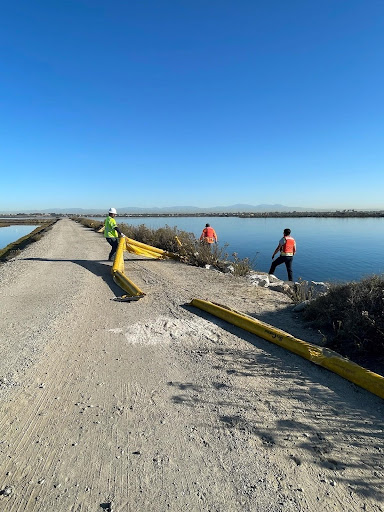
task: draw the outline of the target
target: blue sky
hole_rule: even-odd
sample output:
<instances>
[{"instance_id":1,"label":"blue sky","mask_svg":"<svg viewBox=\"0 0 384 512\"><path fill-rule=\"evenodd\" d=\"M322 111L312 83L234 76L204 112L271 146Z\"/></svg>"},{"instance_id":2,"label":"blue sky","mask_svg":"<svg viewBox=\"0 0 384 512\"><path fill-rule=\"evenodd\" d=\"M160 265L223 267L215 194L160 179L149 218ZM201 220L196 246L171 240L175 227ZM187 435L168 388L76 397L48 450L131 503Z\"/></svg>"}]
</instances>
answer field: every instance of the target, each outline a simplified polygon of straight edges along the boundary
<instances>
[{"instance_id":1,"label":"blue sky","mask_svg":"<svg viewBox=\"0 0 384 512\"><path fill-rule=\"evenodd\" d=\"M291 206L323 208L384 208L384 2L380 0L263 1L255 0L109 0L63 0L59 2L22 0L15 2L3 2L0 23L0 211L76 207L88 208L173 206L177 205L214 206L236 204L280 203Z\"/></svg>"}]
</instances>

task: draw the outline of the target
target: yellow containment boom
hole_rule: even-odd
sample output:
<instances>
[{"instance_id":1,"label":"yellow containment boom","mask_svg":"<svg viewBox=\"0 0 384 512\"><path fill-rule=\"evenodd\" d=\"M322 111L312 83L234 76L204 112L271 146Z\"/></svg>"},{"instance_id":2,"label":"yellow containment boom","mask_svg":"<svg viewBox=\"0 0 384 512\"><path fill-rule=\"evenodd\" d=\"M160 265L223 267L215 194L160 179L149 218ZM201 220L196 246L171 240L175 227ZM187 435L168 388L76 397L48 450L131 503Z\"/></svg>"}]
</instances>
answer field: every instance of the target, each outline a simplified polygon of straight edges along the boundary
<instances>
[{"instance_id":1,"label":"yellow containment boom","mask_svg":"<svg viewBox=\"0 0 384 512\"><path fill-rule=\"evenodd\" d=\"M126 240L123 236L119 241L118 249L117 250L112 268L112 273L114 282L124 290L126 291L128 296L127 300L137 300L145 296L145 293L138 288L124 273L124 259L123 254L126 247Z\"/></svg>"},{"instance_id":2,"label":"yellow containment boom","mask_svg":"<svg viewBox=\"0 0 384 512\"><path fill-rule=\"evenodd\" d=\"M232 324L242 328L254 334L278 345L316 364L328 369L359 386L384 399L384 377L354 363L343 357L339 354L331 350L317 346L294 337L287 333L268 324L255 319L226 307L199 299L193 299L190 304L198 308L214 315Z\"/></svg>"},{"instance_id":3,"label":"yellow containment boom","mask_svg":"<svg viewBox=\"0 0 384 512\"><path fill-rule=\"evenodd\" d=\"M158 259L173 258L177 258L177 255L137 241L126 237L124 239L126 245L125 250L129 252L147 257Z\"/></svg>"},{"instance_id":4,"label":"yellow containment boom","mask_svg":"<svg viewBox=\"0 0 384 512\"><path fill-rule=\"evenodd\" d=\"M124 259L123 255L125 251L150 258L160 259L171 258L177 258L177 255L134 240L127 237L121 237L119 241L118 247L112 268L112 273L114 281L124 290L127 292L127 296L122 297L123 300L137 300L145 296L145 293L140 290L124 273Z\"/></svg>"}]
</instances>

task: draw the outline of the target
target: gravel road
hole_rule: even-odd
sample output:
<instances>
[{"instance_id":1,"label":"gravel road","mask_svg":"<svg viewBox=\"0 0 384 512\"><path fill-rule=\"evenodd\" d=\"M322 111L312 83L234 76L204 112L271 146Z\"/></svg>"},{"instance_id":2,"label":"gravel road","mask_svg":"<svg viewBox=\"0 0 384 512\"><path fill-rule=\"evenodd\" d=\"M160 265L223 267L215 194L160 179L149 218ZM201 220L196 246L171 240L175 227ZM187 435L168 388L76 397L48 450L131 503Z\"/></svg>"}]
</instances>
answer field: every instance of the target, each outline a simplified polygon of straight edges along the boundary
<instances>
[{"instance_id":1,"label":"gravel road","mask_svg":"<svg viewBox=\"0 0 384 512\"><path fill-rule=\"evenodd\" d=\"M253 335L189 306L192 297L218 302L268 322L306 340L316 342L320 335L302 326L299 318L294 317L289 299L281 294L252 286L247 280L171 261L152 261L126 254L125 272L147 295L138 302L118 302L111 299L125 293L113 283L107 258L109 247L102 236L70 220L62 219L39 241L29 246L16 258L0 266L1 335L0 382L0 511L96 512L207 511L213 512L376 511L384 510L383 401L339 377Z\"/></svg>"}]
</instances>

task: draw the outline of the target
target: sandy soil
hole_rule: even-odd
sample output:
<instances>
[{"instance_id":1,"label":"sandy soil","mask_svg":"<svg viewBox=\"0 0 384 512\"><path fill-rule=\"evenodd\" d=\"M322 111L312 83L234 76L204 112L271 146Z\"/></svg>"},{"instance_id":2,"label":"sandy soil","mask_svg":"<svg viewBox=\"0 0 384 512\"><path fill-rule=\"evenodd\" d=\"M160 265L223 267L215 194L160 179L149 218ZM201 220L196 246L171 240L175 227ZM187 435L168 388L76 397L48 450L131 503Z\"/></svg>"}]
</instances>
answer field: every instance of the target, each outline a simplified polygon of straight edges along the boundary
<instances>
[{"instance_id":1,"label":"sandy soil","mask_svg":"<svg viewBox=\"0 0 384 512\"><path fill-rule=\"evenodd\" d=\"M270 323L310 342L320 341L320 335L305 328L293 313L289 299L281 294L252 286L244 279L170 261L150 261L126 255L126 274L148 295L139 301L127 303L111 300L123 293L113 282L106 257L110 248L99 234L63 218L40 241L28 247L18 257L0 267L1 334L0 385L0 509L8 512L23 511L127 511L131 512L196 511L384 511L383 401L337 376L244 331L189 306L192 297L216 301Z\"/></svg>"}]
</instances>

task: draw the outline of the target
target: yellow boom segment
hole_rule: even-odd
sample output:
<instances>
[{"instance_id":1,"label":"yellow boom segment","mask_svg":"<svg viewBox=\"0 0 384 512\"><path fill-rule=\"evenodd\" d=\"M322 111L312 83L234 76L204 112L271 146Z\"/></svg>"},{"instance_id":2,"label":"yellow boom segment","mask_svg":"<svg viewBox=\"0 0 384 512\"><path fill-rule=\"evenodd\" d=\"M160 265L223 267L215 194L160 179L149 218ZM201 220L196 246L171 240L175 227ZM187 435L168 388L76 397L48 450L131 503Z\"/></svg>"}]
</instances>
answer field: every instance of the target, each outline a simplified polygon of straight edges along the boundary
<instances>
[{"instance_id":1,"label":"yellow boom segment","mask_svg":"<svg viewBox=\"0 0 384 512\"><path fill-rule=\"evenodd\" d=\"M125 251L138 255L150 258L159 259L173 258L178 257L174 254L126 237L121 237L119 243L112 268L113 281L124 290L128 294L122 298L125 300L137 300L145 296L145 293L126 276L124 272L124 259L123 255Z\"/></svg>"},{"instance_id":2,"label":"yellow boom segment","mask_svg":"<svg viewBox=\"0 0 384 512\"><path fill-rule=\"evenodd\" d=\"M343 357L339 354L329 349L317 346L294 337L287 333L266 323L221 305L199 299L193 299L191 305L207 312L284 348L308 360L333 372L378 396L384 399L384 377L369 370Z\"/></svg>"}]
</instances>

